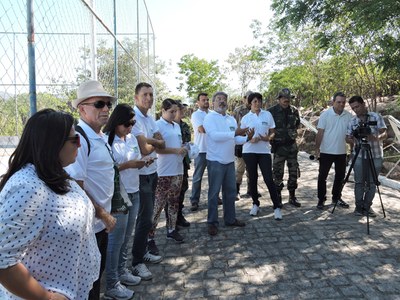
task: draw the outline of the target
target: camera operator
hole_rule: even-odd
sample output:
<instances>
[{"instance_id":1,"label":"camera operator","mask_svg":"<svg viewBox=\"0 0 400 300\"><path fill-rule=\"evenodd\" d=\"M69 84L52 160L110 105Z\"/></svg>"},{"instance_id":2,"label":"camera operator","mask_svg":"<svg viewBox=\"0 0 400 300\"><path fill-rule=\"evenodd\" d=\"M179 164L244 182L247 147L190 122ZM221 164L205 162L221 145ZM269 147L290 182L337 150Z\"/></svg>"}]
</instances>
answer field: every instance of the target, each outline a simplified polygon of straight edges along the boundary
<instances>
[{"instance_id":1,"label":"camera operator","mask_svg":"<svg viewBox=\"0 0 400 300\"><path fill-rule=\"evenodd\" d=\"M374 112L369 112L362 97L360 96L354 96L349 99L349 104L356 115L351 120L347 129L346 141L350 143L354 143L356 149L364 144L368 144L371 149L372 161L377 175L380 173L383 161L383 140L387 138L386 126L381 115ZM362 147L354 164L355 198L356 207L354 213L355 216L369 215L369 217L377 217L371 207L373 199L375 195L376 185L370 165L368 161L367 153Z\"/></svg>"},{"instance_id":2,"label":"camera operator","mask_svg":"<svg viewBox=\"0 0 400 300\"><path fill-rule=\"evenodd\" d=\"M349 208L349 205L341 199L342 183L345 177L346 167L346 145L345 140L347 128L352 116L349 112L345 110L346 98L343 92L336 92L333 96L332 106L321 114L317 125L318 131L316 137L316 144L315 155L319 159L318 190L318 200L317 209L323 209L326 198L327 187L326 180L333 163L335 166L335 175L332 190L332 203L343 208Z\"/></svg>"}]
</instances>

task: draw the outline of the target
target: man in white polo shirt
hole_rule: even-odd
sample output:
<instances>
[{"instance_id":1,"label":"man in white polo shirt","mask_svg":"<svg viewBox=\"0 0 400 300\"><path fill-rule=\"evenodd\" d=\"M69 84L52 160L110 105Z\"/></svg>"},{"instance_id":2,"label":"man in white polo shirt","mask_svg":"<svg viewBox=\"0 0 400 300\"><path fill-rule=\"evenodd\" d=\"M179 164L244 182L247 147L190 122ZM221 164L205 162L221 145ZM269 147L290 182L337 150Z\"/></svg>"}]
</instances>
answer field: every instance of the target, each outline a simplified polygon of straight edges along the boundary
<instances>
[{"instance_id":1,"label":"man in white polo shirt","mask_svg":"<svg viewBox=\"0 0 400 300\"><path fill-rule=\"evenodd\" d=\"M111 156L111 150L101 129L107 122L109 117L109 112L116 99L106 92L100 82L92 80L80 84L77 93L77 98L72 103L73 107L78 109L80 117L76 130L81 136L81 146L78 150L78 154L75 162L64 169L77 181L77 182L85 191L91 200L96 210L96 216L95 229L97 242L101 255L101 263L99 279L94 283L89 295L90 300L100 298L100 279L105 267L105 263L108 240L108 232L112 230L116 222L115 218L110 214L111 208L111 201L114 190L114 176L113 159Z\"/></svg>"},{"instance_id":2,"label":"man in white polo shirt","mask_svg":"<svg viewBox=\"0 0 400 300\"><path fill-rule=\"evenodd\" d=\"M207 149L206 138L206 133L203 124L205 116L208 114L209 104L209 99L207 93L200 93L197 97L197 102L198 110L192 113L191 120L192 125L194 133L194 142L199 148L199 154L194 160L194 171L192 181L192 193L190 198L192 211L197 211L199 207L199 201L201 190L201 185L202 179L205 169L207 165L206 156Z\"/></svg>"},{"instance_id":3,"label":"man in white polo shirt","mask_svg":"<svg viewBox=\"0 0 400 300\"><path fill-rule=\"evenodd\" d=\"M165 149L165 143L152 116L148 114L153 104L153 89L150 84L143 82L137 85L135 89L135 105L134 109L136 118L136 124L132 129L132 133L137 138L141 154L145 157L149 163L148 167L144 167L139 170L139 188L140 202L133 242L132 251L132 273L137 276L141 277L142 280L151 280L152 274L144 263L158 263L163 259L158 254L158 250L153 239L149 241L153 243L148 244L148 235L152 225L152 220L156 188L158 179L155 148Z\"/></svg>"},{"instance_id":4,"label":"man in white polo shirt","mask_svg":"<svg viewBox=\"0 0 400 300\"><path fill-rule=\"evenodd\" d=\"M335 176L332 191L332 203L344 208L349 208L349 205L341 199L342 185L345 176L346 164L346 133L347 127L352 117L350 113L344 109L346 102L346 96L341 92L336 92L333 97L333 106L322 113L318 122L318 130L316 138L316 156L319 160L318 191L318 200L317 209L323 209L326 198L326 180L331 167L334 162L335 165Z\"/></svg>"},{"instance_id":5,"label":"man in white polo shirt","mask_svg":"<svg viewBox=\"0 0 400 300\"><path fill-rule=\"evenodd\" d=\"M214 94L212 99L214 111L210 111L204 119L204 126L206 134L207 148L207 155L206 153L209 186L208 197L208 215L207 219L208 227L208 233L215 236L218 232L218 195L222 186L222 198L224 213L224 222L226 226L233 226L244 227L245 223L236 219L235 207L236 191L235 169L234 162L235 158L234 153L234 148L235 144L242 144L251 139L254 133L254 129L250 130L247 128L238 128L236 120L226 112L227 108L227 94L223 92L218 92Z\"/></svg>"}]
</instances>

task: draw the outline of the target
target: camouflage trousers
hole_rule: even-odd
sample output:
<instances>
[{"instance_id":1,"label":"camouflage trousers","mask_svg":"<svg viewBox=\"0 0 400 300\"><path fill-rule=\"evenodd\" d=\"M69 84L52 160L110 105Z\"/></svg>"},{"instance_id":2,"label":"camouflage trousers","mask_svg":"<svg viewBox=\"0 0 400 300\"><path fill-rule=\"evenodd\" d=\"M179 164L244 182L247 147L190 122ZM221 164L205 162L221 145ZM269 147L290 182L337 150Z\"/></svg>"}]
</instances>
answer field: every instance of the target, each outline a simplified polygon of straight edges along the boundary
<instances>
[{"instance_id":1,"label":"camouflage trousers","mask_svg":"<svg viewBox=\"0 0 400 300\"><path fill-rule=\"evenodd\" d=\"M288 174L287 189L290 191L294 191L297 187L297 178L300 177L299 166L297 157L298 153L297 146L298 145L294 144L290 146L283 146L274 153L273 162L273 179L279 193L284 187L283 179L284 175L285 163L286 162L288 169Z\"/></svg>"}]
</instances>

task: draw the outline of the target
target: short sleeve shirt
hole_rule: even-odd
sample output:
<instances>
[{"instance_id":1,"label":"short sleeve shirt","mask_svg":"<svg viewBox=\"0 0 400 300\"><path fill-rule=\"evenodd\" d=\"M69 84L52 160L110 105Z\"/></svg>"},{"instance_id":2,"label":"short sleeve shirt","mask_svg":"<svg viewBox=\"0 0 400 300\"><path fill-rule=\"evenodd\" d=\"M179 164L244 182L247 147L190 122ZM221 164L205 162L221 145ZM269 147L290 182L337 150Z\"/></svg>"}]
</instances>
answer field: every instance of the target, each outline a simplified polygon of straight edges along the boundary
<instances>
[{"instance_id":1,"label":"short sleeve shirt","mask_svg":"<svg viewBox=\"0 0 400 300\"><path fill-rule=\"evenodd\" d=\"M39 179L33 165L28 164L16 173L8 180L0 194L0 269L7 268L21 262L29 271L36 280L47 289L61 293L69 299L86 299L94 281L98 278L100 263L100 255L93 230L94 208L89 198L76 182L70 181L71 189L66 195L59 195L52 191L43 181ZM7 292L0 284L0 299L21 299Z\"/></svg>"},{"instance_id":2,"label":"short sleeve shirt","mask_svg":"<svg viewBox=\"0 0 400 300\"><path fill-rule=\"evenodd\" d=\"M207 112L206 112L199 109L198 110L192 113L191 120L192 125L194 133L194 142L199 148L199 152L202 153L206 153L207 151L206 134L198 131L198 127L202 125L203 125L205 117L207 116Z\"/></svg>"}]
</instances>

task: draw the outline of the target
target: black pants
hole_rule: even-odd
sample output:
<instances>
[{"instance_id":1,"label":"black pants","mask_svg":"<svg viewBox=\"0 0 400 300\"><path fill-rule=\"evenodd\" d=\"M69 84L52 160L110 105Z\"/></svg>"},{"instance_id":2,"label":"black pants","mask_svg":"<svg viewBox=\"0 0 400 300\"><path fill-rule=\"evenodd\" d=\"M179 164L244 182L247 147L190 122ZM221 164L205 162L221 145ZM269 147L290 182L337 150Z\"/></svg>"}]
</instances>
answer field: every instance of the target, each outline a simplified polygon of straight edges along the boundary
<instances>
[{"instance_id":1,"label":"black pants","mask_svg":"<svg viewBox=\"0 0 400 300\"><path fill-rule=\"evenodd\" d=\"M248 176L250 193L253 200L253 204L260 206L260 202L258 199L257 178L258 180L258 165L260 168L264 181L268 188L271 199L273 203L273 207L274 209L283 207L279 200L276 187L273 180L272 173L272 163L271 154L245 153L243 153L243 158L246 164L246 168Z\"/></svg>"},{"instance_id":2,"label":"black pants","mask_svg":"<svg viewBox=\"0 0 400 300\"><path fill-rule=\"evenodd\" d=\"M101 255L101 261L99 277L93 284L93 286L89 293L89 300L99 300L100 298L100 283L102 274L105 268L106 262L107 249L108 241L108 234L105 229L95 234L98 247L99 250Z\"/></svg>"},{"instance_id":3,"label":"black pants","mask_svg":"<svg viewBox=\"0 0 400 300\"><path fill-rule=\"evenodd\" d=\"M335 201L339 200L341 198L342 184L345 177L346 165L346 154L342 154L338 155L330 154L320 153L319 165L318 186L318 199L325 202L327 189L326 184L326 180L330 170L333 163L335 164L335 176L333 185L332 190L332 200Z\"/></svg>"}]
</instances>

